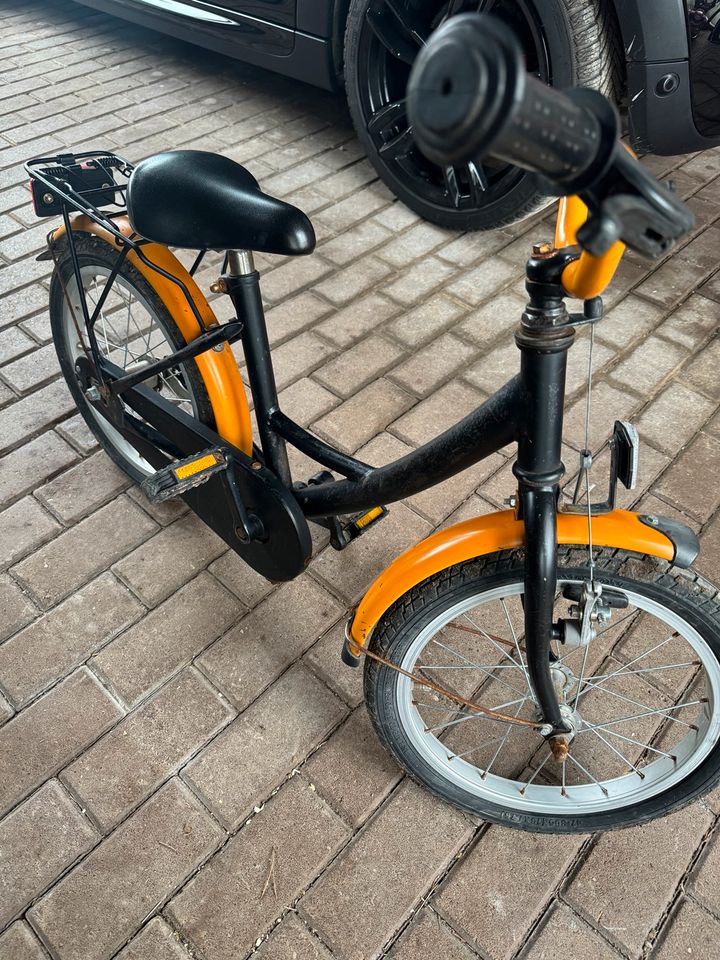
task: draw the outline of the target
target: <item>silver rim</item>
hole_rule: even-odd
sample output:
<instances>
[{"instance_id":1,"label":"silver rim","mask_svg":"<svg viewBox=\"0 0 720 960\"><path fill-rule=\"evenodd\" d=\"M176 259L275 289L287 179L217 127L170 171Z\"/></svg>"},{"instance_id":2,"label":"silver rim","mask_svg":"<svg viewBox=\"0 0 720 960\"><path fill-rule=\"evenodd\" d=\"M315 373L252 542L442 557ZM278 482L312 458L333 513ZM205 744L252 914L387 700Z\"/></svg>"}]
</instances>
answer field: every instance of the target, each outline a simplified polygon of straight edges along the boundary
<instances>
[{"instance_id":1,"label":"silver rim","mask_svg":"<svg viewBox=\"0 0 720 960\"><path fill-rule=\"evenodd\" d=\"M96 336L101 353L115 364L129 371L138 369L142 365L167 356L176 349L157 315L148 302L125 277L117 276L95 326ZM198 414L195 399L186 384L182 370L178 369L147 382L152 388L196 418ZM98 431L133 468L148 476L155 470L108 421L88 405ZM99 265L87 265L80 270L91 316L111 272L109 268ZM67 300L63 297L63 316L62 323L68 354L73 362L84 353ZM87 347L87 335L83 327L82 309L74 274L65 285Z\"/></svg>"},{"instance_id":2,"label":"silver rim","mask_svg":"<svg viewBox=\"0 0 720 960\"><path fill-rule=\"evenodd\" d=\"M709 755L720 737L720 666L706 642L681 616L656 602L631 591L611 587L628 598L627 610L614 610L612 620L587 647L556 651L561 659L554 675L573 714L576 731L567 763L557 764L537 731L459 709L402 675L397 675L396 703L403 729L416 752L435 774L481 801L525 813L555 816L599 813L640 803L669 789L687 777ZM521 605L522 584L518 582L467 598L437 616L415 639L400 664L407 671L415 670L481 704L519 718L537 719L537 710L529 688L523 647ZM559 597L555 614L566 615L568 602Z\"/></svg>"}]
</instances>

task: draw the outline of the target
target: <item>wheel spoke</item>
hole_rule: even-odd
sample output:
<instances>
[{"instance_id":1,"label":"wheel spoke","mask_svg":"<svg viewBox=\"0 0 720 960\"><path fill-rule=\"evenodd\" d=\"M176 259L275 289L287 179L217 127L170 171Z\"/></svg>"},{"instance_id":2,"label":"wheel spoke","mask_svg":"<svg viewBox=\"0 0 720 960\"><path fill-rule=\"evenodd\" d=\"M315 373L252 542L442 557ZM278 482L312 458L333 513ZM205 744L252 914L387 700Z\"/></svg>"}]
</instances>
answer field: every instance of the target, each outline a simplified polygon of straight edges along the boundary
<instances>
[{"instance_id":1,"label":"wheel spoke","mask_svg":"<svg viewBox=\"0 0 720 960\"><path fill-rule=\"evenodd\" d=\"M377 110L371 117L367 124L367 130L380 152L386 151L382 155L387 158L400 154L402 142L410 133L409 121L407 115L406 99L402 99L390 103Z\"/></svg>"},{"instance_id":2,"label":"wheel spoke","mask_svg":"<svg viewBox=\"0 0 720 960\"><path fill-rule=\"evenodd\" d=\"M446 650L448 652L458 657L466 663L475 668L479 669L498 683L506 687L514 692L522 695L525 692L499 677L497 677L489 671L485 670L479 665L475 664L470 660L458 651L438 640L434 637L432 642Z\"/></svg>"},{"instance_id":3,"label":"wheel spoke","mask_svg":"<svg viewBox=\"0 0 720 960\"><path fill-rule=\"evenodd\" d=\"M451 17L463 12L465 5L465 0L449 0L448 7L443 17L443 23Z\"/></svg>"},{"instance_id":4,"label":"wheel spoke","mask_svg":"<svg viewBox=\"0 0 720 960\"><path fill-rule=\"evenodd\" d=\"M515 728L514 725L510 724L506 732L489 763L482 773L481 775L482 779L486 778L510 735ZM519 705L515 713L515 717L518 718L522 708L529 698L526 697Z\"/></svg>"},{"instance_id":5,"label":"wheel spoke","mask_svg":"<svg viewBox=\"0 0 720 960\"><path fill-rule=\"evenodd\" d=\"M619 675L624 670L648 656L652 653L664 646L672 640L676 638L679 634L675 633L665 640L656 645L649 650L642 654L641 654L617 670L605 675L601 681L603 683Z\"/></svg>"},{"instance_id":6,"label":"wheel spoke","mask_svg":"<svg viewBox=\"0 0 720 960\"><path fill-rule=\"evenodd\" d=\"M628 696L586 680L584 693L589 692L593 689L599 689L601 693L608 695L620 700L630 703L634 705L646 708L648 712L639 716L645 716L653 714L655 711L648 705L634 698ZM684 724L684 721L681 721L677 718L669 717L679 723ZM577 704L578 697L576 697L575 704ZM692 725L685 724L687 727ZM682 706L688 705L684 703Z\"/></svg>"},{"instance_id":7,"label":"wheel spoke","mask_svg":"<svg viewBox=\"0 0 720 960\"><path fill-rule=\"evenodd\" d=\"M586 725L581 729L606 729L617 724L643 718L649 716L659 716L690 728L694 728L694 725L685 722L674 716L669 712L692 706L703 704L707 702L704 698L700 700L692 701L679 704L670 707L647 711L622 718L612 720L599 724L594 724Z\"/></svg>"},{"instance_id":8,"label":"wheel spoke","mask_svg":"<svg viewBox=\"0 0 720 960\"><path fill-rule=\"evenodd\" d=\"M525 794L526 790L533 782L547 763L552 755L549 749L545 758L542 762L536 769L532 776L524 785L519 791L521 795Z\"/></svg>"},{"instance_id":9,"label":"wheel spoke","mask_svg":"<svg viewBox=\"0 0 720 960\"><path fill-rule=\"evenodd\" d=\"M492 664L482 665L468 662L468 665L460 664L449 665L439 664L421 664L417 665L417 669L428 670L447 670L470 669L476 669L493 671L501 669L522 669L514 662L511 664Z\"/></svg>"},{"instance_id":10,"label":"wheel spoke","mask_svg":"<svg viewBox=\"0 0 720 960\"><path fill-rule=\"evenodd\" d=\"M413 135L412 128L408 127L390 138L379 147L379 152L384 159L394 161L404 159L414 149L415 143Z\"/></svg>"},{"instance_id":11,"label":"wheel spoke","mask_svg":"<svg viewBox=\"0 0 720 960\"><path fill-rule=\"evenodd\" d=\"M405 7L400 0L377 0L369 8L366 15L367 21L376 36L392 56L410 65L413 63L421 46L425 44L429 30L419 19L413 10Z\"/></svg>"},{"instance_id":12,"label":"wheel spoke","mask_svg":"<svg viewBox=\"0 0 720 960\"><path fill-rule=\"evenodd\" d=\"M593 775L569 752L567 759L570 761L588 777L602 792L606 797L609 795L607 789L599 783Z\"/></svg>"},{"instance_id":13,"label":"wheel spoke","mask_svg":"<svg viewBox=\"0 0 720 960\"><path fill-rule=\"evenodd\" d=\"M461 196L456 171L453 166L446 166L443 170L443 174L446 190L456 210L460 206Z\"/></svg>"},{"instance_id":14,"label":"wheel spoke","mask_svg":"<svg viewBox=\"0 0 720 960\"><path fill-rule=\"evenodd\" d=\"M592 681L603 681L608 679L617 677L634 676L648 673L665 671L677 669L686 669L692 667L696 667L701 665L700 661L695 660L682 663L658 666L636 670L622 670L616 671L611 674L601 675L593 675Z\"/></svg>"},{"instance_id":15,"label":"wheel spoke","mask_svg":"<svg viewBox=\"0 0 720 960\"><path fill-rule=\"evenodd\" d=\"M474 624L472 628L466 626L455 619L449 622L446 626L459 631L464 632L483 637L496 645L500 644L513 649L513 643L505 639L490 634L478 625L477 626L467 613L463 614L470 623Z\"/></svg>"},{"instance_id":16,"label":"wheel spoke","mask_svg":"<svg viewBox=\"0 0 720 960\"><path fill-rule=\"evenodd\" d=\"M591 730L604 744L636 773L641 779L645 779L645 775L620 751L613 745L597 730Z\"/></svg>"},{"instance_id":17,"label":"wheel spoke","mask_svg":"<svg viewBox=\"0 0 720 960\"><path fill-rule=\"evenodd\" d=\"M518 638L510 617L505 600L503 598L502 603L503 608L512 636L519 663L523 671L529 692L533 690L530 682L529 675L521 654L519 646Z\"/></svg>"},{"instance_id":18,"label":"wheel spoke","mask_svg":"<svg viewBox=\"0 0 720 960\"><path fill-rule=\"evenodd\" d=\"M605 732L619 739L640 747L644 750L649 750L662 756L666 757L675 761L676 757L672 754L666 752L656 748L623 734L617 732L608 728ZM585 725L576 732L576 736L586 732L597 732L597 727Z\"/></svg>"},{"instance_id":19,"label":"wheel spoke","mask_svg":"<svg viewBox=\"0 0 720 960\"><path fill-rule=\"evenodd\" d=\"M466 612L464 616L477 628L477 632L484 637L502 654L504 658L508 659L515 668L520 670L525 674L525 669L523 664L517 662L511 654L504 650L500 643L504 644L508 647L513 648L513 644L509 641L504 640L500 641L500 638L496 638L486 632L476 625Z\"/></svg>"},{"instance_id":20,"label":"wheel spoke","mask_svg":"<svg viewBox=\"0 0 720 960\"><path fill-rule=\"evenodd\" d=\"M433 733L472 719L482 719L491 722L510 722L479 712L471 712L462 716L430 728L425 728L425 733ZM492 708L493 710L497 711L520 704L521 705L529 698L523 697L512 701L509 701Z\"/></svg>"},{"instance_id":21,"label":"wheel spoke","mask_svg":"<svg viewBox=\"0 0 720 960\"><path fill-rule=\"evenodd\" d=\"M484 202L484 195L488 188L488 179L484 167L480 161L470 161L467 165L467 170L470 189L470 201L474 206L478 206Z\"/></svg>"}]
</instances>

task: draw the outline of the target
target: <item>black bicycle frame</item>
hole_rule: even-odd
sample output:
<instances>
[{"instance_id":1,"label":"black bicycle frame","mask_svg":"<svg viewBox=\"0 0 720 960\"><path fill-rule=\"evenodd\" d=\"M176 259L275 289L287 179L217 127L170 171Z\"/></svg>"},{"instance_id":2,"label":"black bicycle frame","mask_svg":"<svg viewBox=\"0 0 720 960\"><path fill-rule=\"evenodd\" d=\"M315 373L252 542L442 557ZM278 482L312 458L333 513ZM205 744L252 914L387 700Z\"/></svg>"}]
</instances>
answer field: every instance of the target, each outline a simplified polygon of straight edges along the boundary
<instances>
[{"instance_id":1,"label":"black bicycle frame","mask_svg":"<svg viewBox=\"0 0 720 960\"><path fill-rule=\"evenodd\" d=\"M306 517L318 520L365 510L411 496L445 480L514 442L519 446L514 472L518 482L519 514L525 522L525 640L529 674L546 722L556 731L565 730L550 677L549 664L557 562L556 514L562 475L561 446L567 353L574 340L574 331L564 305L560 275L568 260L567 253L530 259L527 273L528 305L515 338L521 354L520 372L481 406L433 440L387 466L374 468L333 448L297 424L280 410L259 289L259 278L248 256L230 258L231 271L222 277L243 328L242 338L265 464L288 485L291 481L286 449L287 442L346 479L294 485L293 492Z\"/></svg>"}]
</instances>

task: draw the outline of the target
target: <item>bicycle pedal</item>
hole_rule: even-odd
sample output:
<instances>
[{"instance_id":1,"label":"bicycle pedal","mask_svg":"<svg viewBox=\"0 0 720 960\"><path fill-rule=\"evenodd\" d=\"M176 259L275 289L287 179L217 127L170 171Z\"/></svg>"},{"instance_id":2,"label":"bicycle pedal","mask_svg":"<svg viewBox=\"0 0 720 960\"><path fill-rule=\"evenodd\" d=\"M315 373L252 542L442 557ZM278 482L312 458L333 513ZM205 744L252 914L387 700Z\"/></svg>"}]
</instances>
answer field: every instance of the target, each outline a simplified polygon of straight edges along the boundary
<instances>
[{"instance_id":1,"label":"bicycle pedal","mask_svg":"<svg viewBox=\"0 0 720 960\"><path fill-rule=\"evenodd\" d=\"M216 474L227 469L228 463L222 449L208 449L188 458L176 461L161 469L141 483L141 488L151 502L161 502L181 496L190 490L204 483Z\"/></svg>"},{"instance_id":2,"label":"bicycle pedal","mask_svg":"<svg viewBox=\"0 0 720 960\"><path fill-rule=\"evenodd\" d=\"M376 506L365 512L354 517L350 521L343 525L337 522L331 532L331 545L338 550L342 550L382 519L388 514L388 509L383 506Z\"/></svg>"}]
</instances>

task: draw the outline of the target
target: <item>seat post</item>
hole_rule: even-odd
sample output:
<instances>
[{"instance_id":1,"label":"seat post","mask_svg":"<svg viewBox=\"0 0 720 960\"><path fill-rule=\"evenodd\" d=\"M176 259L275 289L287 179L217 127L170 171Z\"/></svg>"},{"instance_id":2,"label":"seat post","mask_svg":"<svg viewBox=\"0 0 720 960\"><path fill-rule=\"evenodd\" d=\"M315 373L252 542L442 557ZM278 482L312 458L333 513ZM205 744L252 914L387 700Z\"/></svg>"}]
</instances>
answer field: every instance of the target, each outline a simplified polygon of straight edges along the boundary
<instances>
[{"instance_id":1,"label":"seat post","mask_svg":"<svg viewBox=\"0 0 720 960\"><path fill-rule=\"evenodd\" d=\"M255 269L253 255L250 250L228 250L227 270L223 279L236 311L238 319L243 323L242 340L263 454L266 464L284 484L290 487L292 480L284 439L273 430L270 423L272 415L279 409L279 405L265 318L260 290L259 275Z\"/></svg>"},{"instance_id":2,"label":"seat post","mask_svg":"<svg viewBox=\"0 0 720 960\"><path fill-rule=\"evenodd\" d=\"M246 276L255 272L254 258L252 251L246 250L227 250L228 262L228 275L235 277Z\"/></svg>"}]
</instances>

